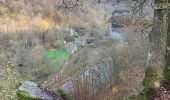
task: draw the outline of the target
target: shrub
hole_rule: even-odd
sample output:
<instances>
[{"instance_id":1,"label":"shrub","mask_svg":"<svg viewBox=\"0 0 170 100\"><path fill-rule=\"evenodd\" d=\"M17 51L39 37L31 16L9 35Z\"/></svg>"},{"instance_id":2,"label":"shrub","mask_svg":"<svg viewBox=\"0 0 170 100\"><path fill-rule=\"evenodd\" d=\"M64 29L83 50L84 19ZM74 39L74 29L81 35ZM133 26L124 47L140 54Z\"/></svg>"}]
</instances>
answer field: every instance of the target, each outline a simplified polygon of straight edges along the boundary
<instances>
[{"instance_id":1,"label":"shrub","mask_svg":"<svg viewBox=\"0 0 170 100\"><path fill-rule=\"evenodd\" d=\"M18 86L17 88L17 83L18 85L20 81L17 76L15 72L14 71L14 65L8 62L6 66L5 65L4 69L0 70L0 96L1 100L15 100L16 98L16 93Z\"/></svg>"},{"instance_id":2,"label":"shrub","mask_svg":"<svg viewBox=\"0 0 170 100\"><path fill-rule=\"evenodd\" d=\"M76 31L75 36L84 36L86 34L83 32L77 32Z\"/></svg>"},{"instance_id":3,"label":"shrub","mask_svg":"<svg viewBox=\"0 0 170 100\"><path fill-rule=\"evenodd\" d=\"M55 40L53 44L54 48L59 49L63 49L64 47L64 42L61 40L56 40L56 42Z\"/></svg>"},{"instance_id":4,"label":"shrub","mask_svg":"<svg viewBox=\"0 0 170 100\"><path fill-rule=\"evenodd\" d=\"M96 40L92 39L88 39L86 40L87 44L90 44L94 42Z\"/></svg>"},{"instance_id":5,"label":"shrub","mask_svg":"<svg viewBox=\"0 0 170 100\"><path fill-rule=\"evenodd\" d=\"M67 42L71 42L75 41L75 37L79 37L75 35L76 36L67 36L63 39Z\"/></svg>"},{"instance_id":6,"label":"shrub","mask_svg":"<svg viewBox=\"0 0 170 100\"><path fill-rule=\"evenodd\" d=\"M156 81L160 81L161 79L160 73L158 69L156 68L148 67L145 72L145 78L144 78L142 83L144 87L144 90L143 91L146 98L149 99L151 95L154 95L157 91L157 90L154 86L154 82Z\"/></svg>"},{"instance_id":7,"label":"shrub","mask_svg":"<svg viewBox=\"0 0 170 100\"><path fill-rule=\"evenodd\" d=\"M72 100L70 96L71 95L66 94L62 89L58 89L57 91L58 97L59 97L65 100Z\"/></svg>"}]
</instances>

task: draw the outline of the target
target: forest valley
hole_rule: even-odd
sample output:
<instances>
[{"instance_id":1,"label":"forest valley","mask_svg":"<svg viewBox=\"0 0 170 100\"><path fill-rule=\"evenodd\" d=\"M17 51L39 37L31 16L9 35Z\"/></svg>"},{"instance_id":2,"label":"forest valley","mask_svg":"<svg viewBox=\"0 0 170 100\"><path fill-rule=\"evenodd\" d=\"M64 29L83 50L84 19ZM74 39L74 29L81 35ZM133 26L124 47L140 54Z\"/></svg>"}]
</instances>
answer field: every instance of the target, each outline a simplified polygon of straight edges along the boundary
<instances>
[{"instance_id":1,"label":"forest valley","mask_svg":"<svg viewBox=\"0 0 170 100\"><path fill-rule=\"evenodd\" d=\"M0 100L170 100L170 10L170 0L0 0Z\"/></svg>"}]
</instances>

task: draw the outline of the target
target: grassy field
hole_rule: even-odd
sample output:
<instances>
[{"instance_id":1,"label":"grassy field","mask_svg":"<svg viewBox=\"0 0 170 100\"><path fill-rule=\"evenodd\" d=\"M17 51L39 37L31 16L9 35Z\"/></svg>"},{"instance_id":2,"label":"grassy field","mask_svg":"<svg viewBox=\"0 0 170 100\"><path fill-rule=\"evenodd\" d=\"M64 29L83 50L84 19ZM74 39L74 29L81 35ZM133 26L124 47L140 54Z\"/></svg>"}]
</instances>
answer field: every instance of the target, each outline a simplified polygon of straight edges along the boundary
<instances>
[{"instance_id":1,"label":"grassy field","mask_svg":"<svg viewBox=\"0 0 170 100\"><path fill-rule=\"evenodd\" d=\"M56 70L61 67L64 62L68 59L69 55L67 51L63 50L48 50L50 51L45 51L44 53L44 57L48 60L50 65L52 68L50 69L55 70Z\"/></svg>"}]
</instances>

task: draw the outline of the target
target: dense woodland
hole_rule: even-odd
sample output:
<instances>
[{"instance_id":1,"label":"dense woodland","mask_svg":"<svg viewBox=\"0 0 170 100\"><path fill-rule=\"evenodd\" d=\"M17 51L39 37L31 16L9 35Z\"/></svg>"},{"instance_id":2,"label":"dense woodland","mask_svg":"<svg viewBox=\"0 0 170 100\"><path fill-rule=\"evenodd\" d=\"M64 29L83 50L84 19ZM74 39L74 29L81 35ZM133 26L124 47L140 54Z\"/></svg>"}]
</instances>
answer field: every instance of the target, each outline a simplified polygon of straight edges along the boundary
<instances>
[{"instance_id":1,"label":"dense woodland","mask_svg":"<svg viewBox=\"0 0 170 100\"><path fill-rule=\"evenodd\" d=\"M170 0L0 0L0 100L169 100L170 98L170 32L170 12L169 10Z\"/></svg>"}]
</instances>

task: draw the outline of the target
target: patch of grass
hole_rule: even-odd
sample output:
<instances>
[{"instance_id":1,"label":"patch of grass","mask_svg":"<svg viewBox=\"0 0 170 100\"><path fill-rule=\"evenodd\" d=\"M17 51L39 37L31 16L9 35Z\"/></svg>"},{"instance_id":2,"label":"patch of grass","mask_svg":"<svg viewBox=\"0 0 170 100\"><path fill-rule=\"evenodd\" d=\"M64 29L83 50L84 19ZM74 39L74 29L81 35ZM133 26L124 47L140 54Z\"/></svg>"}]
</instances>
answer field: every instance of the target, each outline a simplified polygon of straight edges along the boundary
<instances>
[{"instance_id":1,"label":"patch of grass","mask_svg":"<svg viewBox=\"0 0 170 100\"><path fill-rule=\"evenodd\" d=\"M48 50L50 51L46 51L44 52L44 56L49 62L51 67L52 67L54 68L51 68L56 70L68 59L69 55L67 51L65 50Z\"/></svg>"},{"instance_id":2,"label":"patch of grass","mask_svg":"<svg viewBox=\"0 0 170 100\"><path fill-rule=\"evenodd\" d=\"M26 93L19 90L17 92L17 100L38 100L38 99L31 97Z\"/></svg>"}]
</instances>

